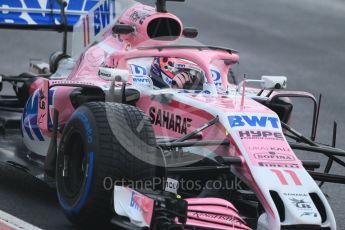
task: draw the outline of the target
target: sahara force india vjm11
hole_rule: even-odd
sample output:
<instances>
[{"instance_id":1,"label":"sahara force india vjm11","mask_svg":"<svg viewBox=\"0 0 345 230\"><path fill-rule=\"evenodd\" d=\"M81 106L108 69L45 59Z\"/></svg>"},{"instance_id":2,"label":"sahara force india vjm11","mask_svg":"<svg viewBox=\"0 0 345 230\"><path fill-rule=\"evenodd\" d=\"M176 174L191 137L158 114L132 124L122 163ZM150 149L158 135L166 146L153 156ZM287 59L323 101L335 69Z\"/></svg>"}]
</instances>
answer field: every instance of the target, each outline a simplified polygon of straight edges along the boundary
<instances>
[{"instance_id":1,"label":"sahara force india vjm11","mask_svg":"<svg viewBox=\"0 0 345 230\"><path fill-rule=\"evenodd\" d=\"M4 134L0 141L0 158L2 162L27 172L55 187L60 205L68 219L73 223L84 228L109 225L131 229L317 229L337 229L331 206L315 181L344 183L344 176L328 174L333 162L345 166L340 157L345 157L345 151L315 142L320 103L310 94L305 92L285 91L287 78L283 76L263 76L260 80L244 79L239 83L233 70L239 61L239 53L231 49L202 45L194 40L198 33L197 29L184 27L180 19L166 10L166 0L156 0L156 8L128 0L84 1L80 8L75 1L15 1L1 1L0 16L1 28L54 30L64 33L63 50L51 55L49 64L31 63L32 72L14 76L1 76L1 87L13 86L15 95L2 95L0 103L1 130ZM314 105L311 138L304 136L289 126L293 107L290 98L309 98ZM314 172L320 162L299 160L292 149L322 153L329 159L324 173ZM73 58L67 54L67 34L73 32ZM38 5L47 9L37 10Z\"/></svg>"}]
</instances>

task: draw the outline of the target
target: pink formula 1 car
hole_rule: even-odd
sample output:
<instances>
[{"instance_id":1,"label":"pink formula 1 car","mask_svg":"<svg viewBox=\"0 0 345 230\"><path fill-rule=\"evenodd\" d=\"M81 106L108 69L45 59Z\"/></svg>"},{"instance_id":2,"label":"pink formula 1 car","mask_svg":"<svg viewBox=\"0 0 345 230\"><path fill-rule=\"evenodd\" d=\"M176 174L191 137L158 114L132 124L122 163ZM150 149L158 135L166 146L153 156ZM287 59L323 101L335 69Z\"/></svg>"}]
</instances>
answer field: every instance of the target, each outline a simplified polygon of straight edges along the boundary
<instances>
[{"instance_id":1,"label":"pink formula 1 car","mask_svg":"<svg viewBox=\"0 0 345 230\"><path fill-rule=\"evenodd\" d=\"M25 73L18 76L1 76L1 86L11 83L16 96L2 96L0 103L1 130L6 134L0 140L0 160L37 177L56 187L60 205L70 222L85 228L110 224L127 229L235 229L239 230L260 229L311 229L336 230L336 222L330 206L315 179L322 182L345 183L345 176L328 174L333 161L345 166L340 157L345 157L345 151L314 142L317 126L319 104L310 93L286 91L286 76L264 76L259 80L245 79L239 83L232 71L239 62L239 53L230 49L202 45L194 40L198 33L196 29L184 27L180 19L166 10L166 0L157 0L155 8L129 0L71 1L69 5L62 1L48 1L43 15L35 7L44 5L44 1L1 1L0 10L0 27L22 29L50 29L65 32L63 51L52 54L49 64L32 62L32 73ZM314 104L311 138L304 137L288 125L292 111L291 97L309 98ZM292 149L322 153L329 158L325 173L313 172L320 164L314 161L300 161ZM67 55L67 31L73 31L73 58Z\"/></svg>"}]
</instances>

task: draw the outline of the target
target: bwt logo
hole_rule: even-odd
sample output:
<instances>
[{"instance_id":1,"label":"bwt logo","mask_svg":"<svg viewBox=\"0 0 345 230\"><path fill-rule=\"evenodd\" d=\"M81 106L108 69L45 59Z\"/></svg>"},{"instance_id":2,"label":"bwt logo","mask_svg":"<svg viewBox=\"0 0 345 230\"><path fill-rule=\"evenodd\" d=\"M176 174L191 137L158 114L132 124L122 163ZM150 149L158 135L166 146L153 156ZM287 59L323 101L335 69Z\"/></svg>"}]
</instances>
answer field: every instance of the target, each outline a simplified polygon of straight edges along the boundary
<instances>
[{"instance_id":1,"label":"bwt logo","mask_svg":"<svg viewBox=\"0 0 345 230\"><path fill-rule=\"evenodd\" d=\"M136 209L136 210L140 210L140 208L136 202L135 200L138 196L136 192L132 191L131 196L130 207Z\"/></svg>"},{"instance_id":2,"label":"bwt logo","mask_svg":"<svg viewBox=\"0 0 345 230\"><path fill-rule=\"evenodd\" d=\"M107 0L97 8L95 9L94 14L94 32L95 36L100 33L102 29L106 28L111 22L111 20L115 19L116 17L116 7L115 0Z\"/></svg>"},{"instance_id":3,"label":"bwt logo","mask_svg":"<svg viewBox=\"0 0 345 230\"><path fill-rule=\"evenodd\" d=\"M215 85L217 86L221 86L222 83L221 78L221 73L219 71L215 70L211 70L213 80Z\"/></svg>"},{"instance_id":4,"label":"bwt logo","mask_svg":"<svg viewBox=\"0 0 345 230\"><path fill-rule=\"evenodd\" d=\"M150 82L147 69L144 67L138 65L132 64L130 65L131 71L132 75L133 73L133 78L132 78L134 83L143 84L149 84Z\"/></svg>"},{"instance_id":5,"label":"bwt logo","mask_svg":"<svg viewBox=\"0 0 345 230\"><path fill-rule=\"evenodd\" d=\"M279 127L279 119L274 117L262 116L251 116L243 115L241 116L238 115L234 116L228 116L230 127L266 127L270 126L270 127L278 129Z\"/></svg>"},{"instance_id":6,"label":"bwt logo","mask_svg":"<svg viewBox=\"0 0 345 230\"><path fill-rule=\"evenodd\" d=\"M131 64L130 66L131 70L131 72L134 76L139 77L144 77L148 76L148 72L146 68L135 64Z\"/></svg>"},{"instance_id":7,"label":"bwt logo","mask_svg":"<svg viewBox=\"0 0 345 230\"><path fill-rule=\"evenodd\" d=\"M220 72L215 70L211 70L213 81L217 82L221 80L221 76Z\"/></svg>"}]
</instances>

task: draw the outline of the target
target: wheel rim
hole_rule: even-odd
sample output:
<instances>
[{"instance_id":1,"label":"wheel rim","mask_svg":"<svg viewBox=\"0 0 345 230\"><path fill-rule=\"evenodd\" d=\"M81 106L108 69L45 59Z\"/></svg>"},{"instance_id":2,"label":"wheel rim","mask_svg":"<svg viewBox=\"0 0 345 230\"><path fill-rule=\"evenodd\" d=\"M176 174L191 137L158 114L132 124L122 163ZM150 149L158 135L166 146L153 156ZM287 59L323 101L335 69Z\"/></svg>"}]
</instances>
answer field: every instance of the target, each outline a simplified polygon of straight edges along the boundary
<instances>
[{"instance_id":1,"label":"wheel rim","mask_svg":"<svg viewBox=\"0 0 345 230\"><path fill-rule=\"evenodd\" d=\"M85 152L84 139L80 132L73 132L68 140L66 144L66 148L67 150L63 156L63 167L62 171L63 177L63 185L65 192L66 197L72 198L79 194L86 179L86 174L88 166L87 155Z\"/></svg>"}]
</instances>

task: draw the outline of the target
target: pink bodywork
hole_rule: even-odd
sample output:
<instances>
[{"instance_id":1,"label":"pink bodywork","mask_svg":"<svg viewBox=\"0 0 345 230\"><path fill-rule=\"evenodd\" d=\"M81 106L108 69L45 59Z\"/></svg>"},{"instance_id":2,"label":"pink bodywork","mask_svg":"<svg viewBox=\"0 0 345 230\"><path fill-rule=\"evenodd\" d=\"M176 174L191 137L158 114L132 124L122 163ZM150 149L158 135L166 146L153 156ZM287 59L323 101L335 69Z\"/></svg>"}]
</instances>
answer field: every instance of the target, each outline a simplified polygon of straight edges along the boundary
<instances>
[{"instance_id":1,"label":"pink bodywork","mask_svg":"<svg viewBox=\"0 0 345 230\"><path fill-rule=\"evenodd\" d=\"M138 206L142 213L144 219L147 224L150 225L152 218L154 206L154 200L149 198L145 196L140 194L136 194L133 199L134 199L135 204Z\"/></svg>"},{"instance_id":2,"label":"pink bodywork","mask_svg":"<svg viewBox=\"0 0 345 230\"><path fill-rule=\"evenodd\" d=\"M216 198L191 198L186 200L188 204L188 213L187 225L193 226L197 226L228 230L240 229L245 230L250 230L251 228L247 227L245 221L240 217L237 209L229 202L222 199Z\"/></svg>"},{"instance_id":3,"label":"pink bodywork","mask_svg":"<svg viewBox=\"0 0 345 230\"><path fill-rule=\"evenodd\" d=\"M81 84L103 87L109 83L99 78L97 73L100 66L104 64L110 67L124 69L128 68L128 61L135 58L148 57L176 57L190 60L204 70L208 83L213 83L210 65L215 64L221 73L223 87L234 87L228 83L226 72L231 68L231 64L218 63L217 60L230 60L232 64L238 62L239 58L238 54L223 50L173 49L166 49L160 50L152 48L140 49L140 44L149 40L146 30L147 25L151 19L162 17L162 13L156 13L155 9L139 4L124 13L118 22L132 24L137 27L136 35L113 36L109 30L102 41L86 50L80 58L78 65L66 79L61 81L51 81L50 86L62 84L66 86L56 86L61 98L53 104L60 112L59 124L63 125L67 122L74 110L68 96L74 88L66 85ZM262 139L257 141L241 139L241 143L245 148L251 162L246 162L238 145L232 137L226 132L227 128L220 123L202 132L202 140L217 140L227 138L231 141L230 147L217 147L213 149L217 154L225 156L239 156L244 161L242 166L237 168L238 172L248 181L258 196L267 212L273 218L277 218L253 177L251 170L252 164L257 168L262 160L271 164L280 163L279 158L289 158L291 161L284 161L285 164L294 164L298 168L302 168L301 163L291 149L285 139L277 140ZM187 225L200 226L221 229L249 229L232 204L224 200L213 198L195 198L187 200L189 208ZM143 94L136 105L149 115L153 112L152 108L163 111L170 116L188 117L186 128L186 132L179 130L173 130L167 125L156 122L153 126L157 136L178 138L211 120L215 116L206 109L202 109L174 100L165 104L153 100L151 96ZM257 113L271 115L275 115L272 111L252 99L246 98L243 109L237 106L241 99L237 97L232 98L217 96L212 97L192 94L186 94L185 97L199 102L210 108L215 108L225 114L235 112ZM272 155L272 159L261 159L260 152L272 147L280 149L279 157ZM148 15L142 24L133 22L129 16L135 11L143 11ZM144 208L146 202L138 197L135 202ZM182 25L181 21L176 16L164 13L164 17L170 17L175 19ZM168 45L169 42L156 41L156 45ZM42 87L41 82L34 87ZM273 169L272 174L278 174ZM151 215L146 218L151 220ZM128 85L132 85L130 79ZM252 131L244 129L240 131ZM297 182L299 178L294 178Z\"/></svg>"}]
</instances>

